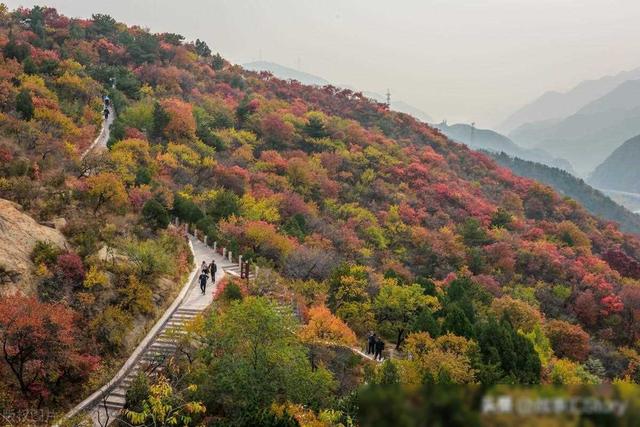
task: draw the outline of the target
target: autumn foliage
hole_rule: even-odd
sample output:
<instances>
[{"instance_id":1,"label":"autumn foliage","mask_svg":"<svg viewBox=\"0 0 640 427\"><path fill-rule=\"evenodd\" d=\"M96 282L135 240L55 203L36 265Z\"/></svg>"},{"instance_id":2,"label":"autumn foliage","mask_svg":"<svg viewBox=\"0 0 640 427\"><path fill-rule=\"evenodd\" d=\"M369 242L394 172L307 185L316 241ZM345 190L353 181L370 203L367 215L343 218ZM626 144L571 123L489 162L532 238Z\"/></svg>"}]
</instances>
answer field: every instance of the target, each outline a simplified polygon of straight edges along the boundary
<instances>
[{"instance_id":1,"label":"autumn foliage","mask_svg":"<svg viewBox=\"0 0 640 427\"><path fill-rule=\"evenodd\" d=\"M309 323L286 322L287 332L268 330L284 342L300 340L336 373L341 371L341 392L350 393L363 378L340 351L346 346L361 347L368 332L375 331L405 360L385 373L416 385L428 378L457 382L512 383L612 380L633 375L633 352L640 334L640 238L622 233L617 225L590 215L581 205L534 181L518 177L483 154L449 140L432 127L351 90L331 86L313 87L232 66L199 40L191 44L178 34L158 34L121 24L105 14L77 20L61 16L52 8L5 10L0 17L0 196L15 202L39 221L58 224L69 244L61 249L40 241L32 253L35 278L31 296L2 299L0 321L8 358L3 366L4 381L20 399L54 399L60 389L74 391L97 365L84 349L91 348L112 363L126 355L127 347L153 318L173 287L190 269L191 257L182 235L169 225L172 216L271 275L247 286L220 285L215 300L227 309L258 294L300 303ZM115 113L107 150L82 156L101 128L102 96L109 94ZM323 342L345 344L334 356L320 351ZM306 366L306 348L296 349L296 367ZM329 370L319 369L315 374L333 385Z\"/></svg>"}]
</instances>

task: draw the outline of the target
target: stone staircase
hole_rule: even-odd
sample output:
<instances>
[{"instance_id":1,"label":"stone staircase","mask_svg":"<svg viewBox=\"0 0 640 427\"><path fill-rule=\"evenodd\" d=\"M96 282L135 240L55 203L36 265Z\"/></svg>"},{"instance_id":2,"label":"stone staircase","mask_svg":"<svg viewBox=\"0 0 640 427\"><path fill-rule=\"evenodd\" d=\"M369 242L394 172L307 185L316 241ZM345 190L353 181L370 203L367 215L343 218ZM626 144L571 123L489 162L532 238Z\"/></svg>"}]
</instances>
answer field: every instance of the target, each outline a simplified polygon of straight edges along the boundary
<instances>
[{"instance_id":1,"label":"stone staircase","mask_svg":"<svg viewBox=\"0 0 640 427\"><path fill-rule=\"evenodd\" d=\"M184 284L179 296L133 352L118 373L106 384L66 414L65 418L70 419L83 412L89 413L91 422L81 425L105 426L115 420L121 413L126 401L126 393L137 376L142 372L150 378L162 372L170 358L178 353L186 333L185 326L208 308L212 303L217 283L227 275L240 277L240 267L238 263L234 263L231 254L224 248L220 251L216 251L216 242L212 247L206 244L206 239L199 240L197 234L191 235L185 227L185 233L190 242L196 267L192 272L188 281ZM199 267L202 262L210 263L214 259L219 268L215 284L208 284L205 296L201 293L198 282ZM249 276L249 280L254 279L256 275L253 271ZM175 227L184 227L176 222Z\"/></svg>"},{"instance_id":2,"label":"stone staircase","mask_svg":"<svg viewBox=\"0 0 640 427\"><path fill-rule=\"evenodd\" d=\"M143 372L148 376L152 376L162 372L166 363L171 357L175 355L178 348L178 340L187 333L184 329L185 325L202 313L202 309L179 308L171 316L138 360L133 366L128 373L106 397L99 405L105 409L118 414L124 407L126 399L126 392L139 373Z\"/></svg>"}]
</instances>

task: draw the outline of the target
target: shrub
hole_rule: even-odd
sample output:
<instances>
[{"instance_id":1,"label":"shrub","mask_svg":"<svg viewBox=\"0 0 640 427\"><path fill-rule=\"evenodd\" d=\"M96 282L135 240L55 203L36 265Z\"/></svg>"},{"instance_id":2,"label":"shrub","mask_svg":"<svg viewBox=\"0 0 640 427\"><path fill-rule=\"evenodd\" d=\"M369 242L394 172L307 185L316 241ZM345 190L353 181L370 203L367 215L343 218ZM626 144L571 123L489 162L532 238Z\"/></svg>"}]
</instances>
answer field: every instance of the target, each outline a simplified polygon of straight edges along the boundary
<instances>
[{"instance_id":1,"label":"shrub","mask_svg":"<svg viewBox=\"0 0 640 427\"><path fill-rule=\"evenodd\" d=\"M56 262L57 259L61 252L59 248L52 243L48 241L37 241L32 251L31 258L35 265L39 265L40 264L51 265Z\"/></svg>"},{"instance_id":2,"label":"shrub","mask_svg":"<svg viewBox=\"0 0 640 427\"><path fill-rule=\"evenodd\" d=\"M94 332L94 334L99 341L105 345L105 350L112 353L120 351L123 347L126 334L130 330L132 322L132 317L118 307L114 306L109 306L91 322L91 328Z\"/></svg>"},{"instance_id":3,"label":"shrub","mask_svg":"<svg viewBox=\"0 0 640 427\"><path fill-rule=\"evenodd\" d=\"M166 228L170 222L170 218L168 210L158 201L155 199L149 199L144 205L142 211L143 218L148 227L155 231Z\"/></svg>"}]
</instances>

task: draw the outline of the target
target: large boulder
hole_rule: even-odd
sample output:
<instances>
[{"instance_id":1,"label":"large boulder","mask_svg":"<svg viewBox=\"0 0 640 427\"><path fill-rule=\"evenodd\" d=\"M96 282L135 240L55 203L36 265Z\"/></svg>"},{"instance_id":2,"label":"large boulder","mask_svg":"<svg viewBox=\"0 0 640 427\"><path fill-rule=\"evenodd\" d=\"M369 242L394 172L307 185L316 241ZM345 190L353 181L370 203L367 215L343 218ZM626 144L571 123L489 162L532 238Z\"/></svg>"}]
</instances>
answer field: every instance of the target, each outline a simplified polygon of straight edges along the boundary
<instances>
[{"instance_id":1,"label":"large boulder","mask_svg":"<svg viewBox=\"0 0 640 427\"><path fill-rule=\"evenodd\" d=\"M21 211L19 205L0 198L0 294L10 294L20 290L27 295L35 292L34 267L30 257L33 249L37 241L48 241L60 247L66 247L67 243L63 235L56 229L41 225L30 216Z\"/></svg>"}]
</instances>

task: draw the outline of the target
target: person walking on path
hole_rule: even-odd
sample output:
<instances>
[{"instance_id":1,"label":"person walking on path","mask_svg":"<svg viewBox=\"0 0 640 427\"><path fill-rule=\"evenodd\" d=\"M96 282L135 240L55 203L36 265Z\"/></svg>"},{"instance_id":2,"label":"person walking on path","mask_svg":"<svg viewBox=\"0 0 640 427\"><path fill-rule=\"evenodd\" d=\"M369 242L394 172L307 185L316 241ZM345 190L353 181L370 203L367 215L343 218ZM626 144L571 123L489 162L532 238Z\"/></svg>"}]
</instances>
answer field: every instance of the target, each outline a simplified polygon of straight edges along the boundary
<instances>
[{"instance_id":1,"label":"person walking on path","mask_svg":"<svg viewBox=\"0 0 640 427\"><path fill-rule=\"evenodd\" d=\"M201 266L201 270L203 274L208 275L209 269L209 268L204 260L203 259Z\"/></svg>"},{"instance_id":2,"label":"person walking on path","mask_svg":"<svg viewBox=\"0 0 640 427\"><path fill-rule=\"evenodd\" d=\"M201 290L203 295L205 294L206 286L208 278L208 275L203 271L200 275L199 277L200 287Z\"/></svg>"},{"instance_id":3,"label":"person walking on path","mask_svg":"<svg viewBox=\"0 0 640 427\"><path fill-rule=\"evenodd\" d=\"M217 265L215 264L215 260L212 260L210 265L209 266L210 273L211 277L212 283L215 283L215 276L217 272Z\"/></svg>"},{"instance_id":4,"label":"person walking on path","mask_svg":"<svg viewBox=\"0 0 640 427\"><path fill-rule=\"evenodd\" d=\"M375 349L374 360L382 360L383 358L382 353L384 349L385 344L384 343L380 337L378 337L375 342Z\"/></svg>"},{"instance_id":5,"label":"person walking on path","mask_svg":"<svg viewBox=\"0 0 640 427\"><path fill-rule=\"evenodd\" d=\"M105 120L108 120L109 114L109 109L105 107L105 108L103 112Z\"/></svg>"},{"instance_id":6,"label":"person walking on path","mask_svg":"<svg viewBox=\"0 0 640 427\"><path fill-rule=\"evenodd\" d=\"M367 341L367 349L366 353L369 354L373 354L376 340L376 335L375 333L371 331L368 336Z\"/></svg>"}]
</instances>

